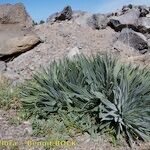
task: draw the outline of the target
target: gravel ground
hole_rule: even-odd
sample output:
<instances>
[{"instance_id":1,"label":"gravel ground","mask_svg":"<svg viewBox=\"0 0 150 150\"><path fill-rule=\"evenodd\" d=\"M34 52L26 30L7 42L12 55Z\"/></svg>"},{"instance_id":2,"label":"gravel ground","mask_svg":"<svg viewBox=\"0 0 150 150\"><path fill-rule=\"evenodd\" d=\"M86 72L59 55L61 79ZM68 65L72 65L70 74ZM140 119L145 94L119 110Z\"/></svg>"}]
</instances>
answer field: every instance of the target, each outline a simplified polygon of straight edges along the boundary
<instances>
[{"instance_id":1,"label":"gravel ground","mask_svg":"<svg viewBox=\"0 0 150 150\"><path fill-rule=\"evenodd\" d=\"M16 123L18 122L13 122L13 125L12 122L12 118L17 116L17 115L16 111L12 110L5 111L1 110L0 111L0 150L43 150L45 149L39 146L37 147L35 146L29 147L27 142L32 141L47 141L42 138L32 137L31 135L32 131L31 124L28 122L22 122L18 124ZM49 150L88 150L130 150L130 149L124 141L123 143L123 141L118 144L118 146L113 147L113 145L109 142L109 138L107 137L100 137L92 140L88 134L83 134L85 135L80 135L75 137L74 140L76 145L71 147L59 148L52 148ZM150 143L139 143L137 146L137 144L133 146L133 150L150 150ZM6 147L2 147L2 141L7 141L5 140L10 141L17 142L17 145L19 145L19 147L8 146L6 149Z\"/></svg>"}]
</instances>

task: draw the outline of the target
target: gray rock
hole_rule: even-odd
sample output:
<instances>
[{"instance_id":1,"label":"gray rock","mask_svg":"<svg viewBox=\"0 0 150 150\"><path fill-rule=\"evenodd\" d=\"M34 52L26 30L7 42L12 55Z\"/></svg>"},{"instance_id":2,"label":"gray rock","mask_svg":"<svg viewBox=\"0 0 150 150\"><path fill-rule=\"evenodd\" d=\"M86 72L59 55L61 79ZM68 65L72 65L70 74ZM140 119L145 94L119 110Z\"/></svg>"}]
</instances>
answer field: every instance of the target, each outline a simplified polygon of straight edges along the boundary
<instances>
[{"instance_id":1,"label":"gray rock","mask_svg":"<svg viewBox=\"0 0 150 150\"><path fill-rule=\"evenodd\" d=\"M145 50L143 51L148 50L148 45L147 38L142 34L138 32L136 32L131 29L126 28L122 30L118 38L118 40L124 43L125 44L130 45L128 46L132 47L137 50L142 52L143 50Z\"/></svg>"},{"instance_id":2,"label":"gray rock","mask_svg":"<svg viewBox=\"0 0 150 150\"><path fill-rule=\"evenodd\" d=\"M119 20L121 24L131 24L136 25L138 19L140 15L140 13L137 9L133 9L129 11L123 15L119 16L118 19Z\"/></svg>"},{"instance_id":3,"label":"gray rock","mask_svg":"<svg viewBox=\"0 0 150 150\"><path fill-rule=\"evenodd\" d=\"M106 28L109 21L106 15L102 14L93 14L88 20L88 25L94 29L105 29Z\"/></svg>"},{"instance_id":4,"label":"gray rock","mask_svg":"<svg viewBox=\"0 0 150 150\"><path fill-rule=\"evenodd\" d=\"M58 13L58 12L50 16L47 20L47 22L51 22L52 23L56 21L61 21L68 20L72 19L72 16L73 12L71 6L66 6L62 11Z\"/></svg>"},{"instance_id":5,"label":"gray rock","mask_svg":"<svg viewBox=\"0 0 150 150\"><path fill-rule=\"evenodd\" d=\"M61 11L60 13L56 18L56 20L60 20L61 21L66 20L70 20L72 17L73 12L71 6L67 6L63 9L62 13Z\"/></svg>"},{"instance_id":6,"label":"gray rock","mask_svg":"<svg viewBox=\"0 0 150 150\"><path fill-rule=\"evenodd\" d=\"M122 13L124 13L128 11L133 8L133 5L131 4L128 5L126 6L127 5L123 6L122 11Z\"/></svg>"},{"instance_id":7,"label":"gray rock","mask_svg":"<svg viewBox=\"0 0 150 150\"><path fill-rule=\"evenodd\" d=\"M6 69L6 63L4 61L0 61L0 73L5 71Z\"/></svg>"},{"instance_id":8,"label":"gray rock","mask_svg":"<svg viewBox=\"0 0 150 150\"><path fill-rule=\"evenodd\" d=\"M150 33L150 18L148 17L142 17L138 19L138 24L137 22L138 26L138 30L143 33Z\"/></svg>"},{"instance_id":9,"label":"gray rock","mask_svg":"<svg viewBox=\"0 0 150 150\"><path fill-rule=\"evenodd\" d=\"M130 10L131 9L127 6L123 6L122 11L124 13Z\"/></svg>"},{"instance_id":10,"label":"gray rock","mask_svg":"<svg viewBox=\"0 0 150 150\"><path fill-rule=\"evenodd\" d=\"M140 17L146 17L147 13L148 15L150 11L149 12L149 7L142 5L143 6L139 6L138 8L140 11Z\"/></svg>"},{"instance_id":11,"label":"gray rock","mask_svg":"<svg viewBox=\"0 0 150 150\"><path fill-rule=\"evenodd\" d=\"M81 54L81 53L78 47L73 47L75 48L72 48L69 52L67 56L67 58L71 60L75 58L74 57Z\"/></svg>"},{"instance_id":12,"label":"gray rock","mask_svg":"<svg viewBox=\"0 0 150 150\"><path fill-rule=\"evenodd\" d=\"M122 15L117 17L115 16L111 17L109 23L108 21L108 25L116 31L120 31L124 28L128 27L134 29L132 30L137 30L137 23L140 15L140 11L138 9L134 9L134 8L130 10L126 13Z\"/></svg>"}]
</instances>

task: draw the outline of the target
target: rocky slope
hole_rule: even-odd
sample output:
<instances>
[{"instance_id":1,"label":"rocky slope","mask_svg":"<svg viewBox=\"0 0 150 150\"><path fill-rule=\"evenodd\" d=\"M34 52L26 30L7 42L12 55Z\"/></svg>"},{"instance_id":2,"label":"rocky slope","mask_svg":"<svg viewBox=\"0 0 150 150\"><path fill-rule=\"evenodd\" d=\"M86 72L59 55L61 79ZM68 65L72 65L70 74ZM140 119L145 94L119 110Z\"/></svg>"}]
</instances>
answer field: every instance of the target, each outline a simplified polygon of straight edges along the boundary
<instances>
[{"instance_id":1,"label":"rocky slope","mask_svg":"<svg viewBox=\"0 0 150 150\"><path fill-rule=\"evenodd\" d=\"M62 11L54 14L47 18L47 22L43 24L34 26L31 18L26 11L22 4L11 5L10 3L5 5L0 5L0 73L12 79L13 84L24 81L24 79L31 78L32 74L39 70L42 66L47 67L51 61L67 57L71 59L77 54L83 54L87 56L94 55L98 53L102 54L107 53L120 57L122 62L130 62L142 65L150 65L150 59L150 7L144 6L135 6L131 5L125 6L119 11L108 14L93 14L81 11L73 11L70 6L65 7ZM32 129L30 122L23 122L18 125L11 125L9 121L13 120L14 117L18 117L15 111L7 111L0 110L0 138L7 139L13 139L23 143L26 139L35 138L31 136ZM106 149L115 150L126 150L130 149L125 143L118 147L112 147L107 138L99 138L99 141L92 141L88 135L84 135L77 137L78 145L74 148L69 148L72 150L97 149L108 150ZM139 143L139 145L135 144L133 149L138 150L148 150L150 146L148 142L148 144ZM23 146L20 149L30 149ZM37 147L36 150L44 149ZM35 136L36 141L38 140Z\"/></svg>"},{"instance_id":2,"label":"rocky slope","mask_svg":"<svg viewBox=\"0 0 150 150\"><path fill-rule=\"evenodd\" d=\"M23 11L22 16L18 16L17 20L12 21L15 16L11 16L11 13L6 9L4 14L7 15L1 15L3 10L1 8L0 17L0 44L0 65L1 71L7 76L11 78L15 81L22 81L27 78L30 78L33 73L39 70L42 66L46 67L49 63L55 59L66 57L72 58L76 54L80 54L82 53L88 56L99 53L103 54L103 53L107 52L113 55L117 55L123 59L120 60L128 62L133 62L144 65L146 64L149 65L150 36L150 7L144 6L135 6L131 5L125 6L119 11L113 13L107 14L93 14L81 11L75 11L69 6L65 7L62 11L54 14L47 18L47 22L41 25L32 26L30 18L22 4L10 5L1 5L0 7L5 8L10 7L14 14L18 12L18 8L14 13L15 9L19 7L22 13ZM25 19L29 26L28 27L24 21ZM20 26L20 24L24 24L24 27Z\"/></svg>"}]
</instances>

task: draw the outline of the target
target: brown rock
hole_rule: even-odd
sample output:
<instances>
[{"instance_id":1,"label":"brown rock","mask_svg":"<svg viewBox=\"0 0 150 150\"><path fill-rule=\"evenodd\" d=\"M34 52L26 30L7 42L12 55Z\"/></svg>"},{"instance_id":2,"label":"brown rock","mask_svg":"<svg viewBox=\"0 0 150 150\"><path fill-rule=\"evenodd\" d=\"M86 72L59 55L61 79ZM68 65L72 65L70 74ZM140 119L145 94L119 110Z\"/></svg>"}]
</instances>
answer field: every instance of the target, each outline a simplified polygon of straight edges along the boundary
<instances>
[{"instance_id":1,"label":"brown rock","mask_svg":"<svg viewBox=\"0 0 150 150\"><path fill-rule=\"evenodd\" d=\"M6 55L10 55L18 53L21 53L27 51L31 49L36 45L39 43L40 43L40 38L35 35L29 35L22 37L17 37L9 39L11 40L6 41L2 47L0 47L0 56L2 57Z\"/></svg>"},{"instance_id":2,"label":"brown rock","mask_svg":"<svg viewBox=\"0 0 150 150\"><path fill-rule=\"evenodd\" d=\"M0 5L0 24L18 24L23 27L31 27L33 25L33 21L32 20L26 11L24 5L20 3L16 4L13 5L11 4L6 4Z\"/></svg>"}]
</instances>

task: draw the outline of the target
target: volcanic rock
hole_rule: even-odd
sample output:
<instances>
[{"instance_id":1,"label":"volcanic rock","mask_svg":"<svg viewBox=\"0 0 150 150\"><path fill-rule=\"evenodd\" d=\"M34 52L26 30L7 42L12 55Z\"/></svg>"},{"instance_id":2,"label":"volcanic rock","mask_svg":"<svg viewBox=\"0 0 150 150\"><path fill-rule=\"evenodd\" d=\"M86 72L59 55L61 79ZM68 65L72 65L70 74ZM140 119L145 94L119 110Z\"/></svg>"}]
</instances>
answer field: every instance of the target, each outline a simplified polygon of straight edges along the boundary
<instances>
[{"instance_id":1,"label":"volcanic rock","mask_svg":"<svg viewBox=\"0 0 150 150\"><path fill-rule=\"evenodd\" d=\"M120 31L124 28L128 27L134 29L132 30L137 30L137 23L140 15L140 11L137 9L132 9L128 11L126 11L128 12L120 16L115 17L117 16L115 16L111 17L109 22L108 25L114 29L116 31Z\"/></svg>"},{"instance_id":2,"label":"volcanic rock","mask_svg":"<svg viewBox=\"0 0 150 150\"><path fill-rule=\"evenodd\" d=\"M122 30L118 38L118 40L124 43L125 44L130 45L128 46L132 47L137 50L142 52L143 51L148 50L148 45L147 38L142 34L138 32L136 32L131 29L126 28Z\"/></svg>"},{"instance_id":3,"label":"volcanic rock","mask_svg":"<svg viewBox=\"0 0 150 150\"><path fill-rule=\"evenodd\" d=\"M47 20L47 22L54 23L56 21L61 21L68 20L72 19L72 16L73 12L71 6L66 6L59 14L58 12L50 16Z\"/></svg>"}]
</instances>

